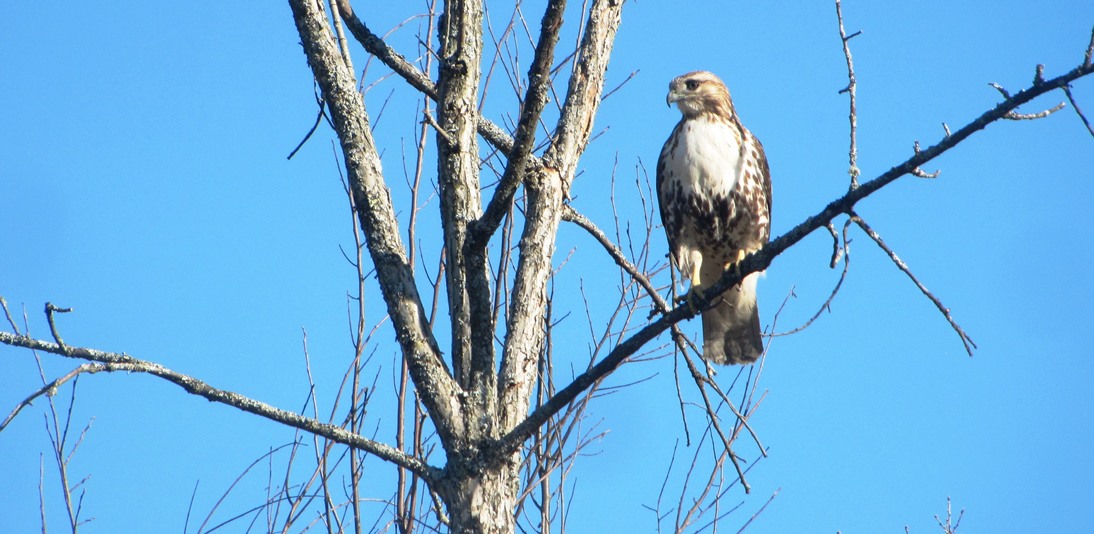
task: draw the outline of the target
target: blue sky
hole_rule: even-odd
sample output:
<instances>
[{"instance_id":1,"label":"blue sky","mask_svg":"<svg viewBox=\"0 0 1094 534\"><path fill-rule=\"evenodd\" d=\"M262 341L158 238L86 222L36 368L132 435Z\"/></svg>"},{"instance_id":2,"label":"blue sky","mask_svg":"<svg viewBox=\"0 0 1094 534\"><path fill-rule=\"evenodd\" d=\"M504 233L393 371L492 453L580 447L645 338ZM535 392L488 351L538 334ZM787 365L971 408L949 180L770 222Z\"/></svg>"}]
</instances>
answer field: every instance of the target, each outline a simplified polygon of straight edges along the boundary
<instances>
[{"instance_id":1,"label":"blue sky","mask_svg":"<svg viewBox=\"0 0 1094 534\"><path fill-rule=\"evenodd\" d=\"M312 81L286 3L247 6L221 2L160 4L154 14L137 2L57 5L18 1L0 22L0 222L5 252L0 257L0 292L16 310L25 304L33 334L49 337L40 309L46 300L76 309L60 321L68 343L133 354L286 409L300 409L307 392L301 331L305 328L321 403L328 403L351 353L345 298L356 277L338 249L353 243L330 130L323 127L291 162L284 159L315 120ZM994 124L927 167L943 170L938 180L903 179L858 205L860 212L942 300L981 348L970 359L940 314L861 232L853 232L851 273L835 303L810 329L773 341L760 384L768 395L751 421L771 453L751 471L752 496L733 489L725 499L743 510L726 518L718 530L734 532L779 488L779 494L752 525L754 532L933 532L950 496L969 532L1068 532L1093 523L1094 365L1088 337L1094 254L1088 206L1094 195L1094 142L1070 107L1042 121ZM613 227L608 198L614 162L619 215L640 228L641 206L633 182L639 160L649 169L679 113L663 106L668 79L697 68L712 70L727 81L742 119L765 144L774 179L774 234L785 232L847 189L846 75L831 2L644 2L626 5L607 86L635 77L604 103L596 125L606 129L585 154L572 205L607 230ZM1079 64L1094 22L1094 5L1068 0L1047 5L1018 2L844 3L847 30L864 32L852 41L859 87L859 166L869 179L909 156L915 139L927 146L999 102L991 81L1015 91L1029 83L1039 62L1051 77ZM153 377L122 374L81 379L74 421L95 421L71 468L77 478L90 475L84 506L96 532L181 530L191 492L199 480L195 511L206 512L250 461L294 437L287 429L193 398ZM594 401L589 423L609 432L577 463L570 526L575 532L654 532L652 512L674 442L684 442L670 358L625 366L607 385L654 377ZM592 294L594 323L601 327L618 280L598 245L572 228L564 228L556 261L575 251L556 289L559 306L574 312L559 351L576 363L589 356L581 288ZM40 400L0 435L1 513L10 532L38 531L38 461L48 446ZM759 286L764 325L792 289L796 294L779 317L778 331L798 325L823 302L839 274L827 268L832 241L819 233L776 260ZM397 206L407 206L401 153L413 145L414 102L401 82L389 77L366 95ZM0 411L6 412L40 384L31 353L0 346ZM357 13L381 33L423 9L419 3L397 8L359 4ZM245 479L220 519L264 499L265 475ZM53 528L63 523L56 478L46 458L46 498ZM512 101L500 76L484 112L498 123ZM377 354L378 392L390 392L393 349L382 345ZM403 54L416 55L414 19L391 38ZM1082 80L1072 92L1094 114L1094 81ZM436 239L435 201L423 212L422 239ZM46 374L58 377L76 364L46 355ZM391 424L378 397L373 423L379 433ZM1065 99L1052 93L1023 111L1039 111ZM378 321L383 307L372 299L368 319ZM752 460L756 449L741 441L738 452ZM664 253L663 237L653 236L656 257ZM536 6L527 7L531 27L538 28ZM502 25L509 8L490 13ZM385 74L374 62L367 79ZM374 461L378 481L388 471Z\"/></svg>"}]
</instances>

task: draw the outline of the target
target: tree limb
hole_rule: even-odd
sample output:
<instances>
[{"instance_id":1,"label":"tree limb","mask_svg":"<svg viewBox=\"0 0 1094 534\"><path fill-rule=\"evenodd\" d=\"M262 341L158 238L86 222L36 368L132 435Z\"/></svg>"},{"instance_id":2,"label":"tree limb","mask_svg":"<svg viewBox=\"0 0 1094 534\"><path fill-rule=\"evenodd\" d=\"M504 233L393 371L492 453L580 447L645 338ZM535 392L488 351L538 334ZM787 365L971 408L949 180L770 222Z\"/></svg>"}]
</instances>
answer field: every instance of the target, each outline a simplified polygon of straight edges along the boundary
<instances>
[{"instance_id":1,"label":"tree limb","mask_svg":"<svg viewBox=\"0 0 1094 534\"><path fill-rule=\"evenodd\" d=\"M597 0L590 8L587 22L561 114L555 130L555 139L543 158L545 165L534 170L526 181L527 196L526 223L520 242L520 254L513 291L513 305L508 318L504 347L505 354L499 375L499 404L502 429L510 429L527 414L536 361L542 349L545 334L538 320L545 308L547 280L551 272L551 261L561 215L562 198L573 179L577 159L585 149L604 86L604 78L616 31L621 21L622 2L617 0ZM514 446L505 453L516 451Z\"/></svg>"},{"instance_id":2,"label":"tree limb","mask_svg":"<svg viewBox=\"0 0 1094 534\"><path fill-rule=\"evenodd\" d=\"M511 203L515 192L526 172L526 168L533 157L532 152L535 142L535 129L547 102L547 94L551 82L550 70L554 60L554 53L559 37L566 4L565 0L552 0L547 6L541 24L541 29L532 64L528 73L528 84L514 138L513 147L508 151L507 163L499 184L483 215L472 227L472 240L468 246L481 249L497 228Z\"/></svg>"},{"instance_id":3,"label":"tree limb","mask_svg":"<svg viewBox=\"0 0 1094 534\"><path fill-rule=\"evenodd\" d=\"M422 72L375 34L356 16L348 0L338 0L343 20L353 36L366 50L391 69L413 87L434 100L438 99L438 90L427 74ZM479 115L477 127L479 134L493 146L506 155L511 151L514 141L501 127Z\"/></svg>"},{"instance_id":4,"label":"tree limb","mask_svg":"<svg viewBox=\"0 0 1094 534\"><path fill-rule=\"evenodd\" d=\"M436 480L441 471L421 460L389 446L363 437L336 426L280 409L236 393L216 388L198 379L169 369L161 365L127 355L55 343L0 331L0 343L102 364L100 368L87 372L108 371L140 372L153 375L179 386L189 393L289 426L365 451L378 457L409 469L429 481Z\"/></svg>"},{"instance_id":5,"label":"tree limb","mask_svg":"<svg viewBox=\"0 0 1094 534\"><path fill-rule=\"evenodd\" d=\"M481 212L478 142L476 131L482 48L482 29L483 7L479 0L452 0L446 2L438 24L439 53L436 114L437 130L445 133L437 138L437 178L446 263L445 277L451 326L451 354L453 373L458 384L466 391L477 391L476 382L489 383L491 392L496 379L492 363L489 369L474 369L473 360L494 360L489 311L476 313L479 324L473 329L472 305L489 310L489 291L488 274L485 265L469 266L464 255L468 223L477 219ZM476 335L475 328L486 331L486 342ZM483 403L483 409L492 409L492 403Z\"/></svg>"},{"instance_id":6,"label":"tree limb","mask_svg":"<svg viewBox=\"0 0 1094 534\"><path fill-rule=\"evenodd\" d=\"M50 397L56 394L60 386L84 373L92 374L103 371L128 371L133 370L124 365L116 364L99 364L87 363L79 366L68 373L58 378L51 381L29 395L14 408L9 414L0 424L0 433L4 430L23 408L31 405L33 401L42 396Z\"/></svg>"},{"instance_id":7,"label":"tree limb","mask_svg":"<svg viewBox=\"0 0 1094 534\"><path fill-rule=\"evenodd\" d=\"M437 422L438 433L444 443L451 444L461 432L458 387L450 375L440 355L440 350L429 326L400 237L399 228L389 192L383 180L381 164L372 137L368 118L352 72L348 71L329 29L326 18L316 2L308 0L289 0L305 53L327 104L340 141L348 178L358 212L359 223L365 234L369 252L375 266L381 289L403 354L424 404Z\"/></svg>"},{"instance_id":8,"label":"tree limb","mask_svg":"<svg viewBox=\"0 0 1094 534\"><path fill-rule=\"evenodd\" d=\"M505 169L493 197L482 216L471 224L465 252L468 259L468 269L477 272L487 272L487 244L505 215L510 209L515 191L526 175L535 141L535 130L546 104L548 88L551 82L549 72L562 23L562 17L565 7L565 0L554 0L548 4L542 20L540 37L536 47L534 58L528 74L529 82L516 132L514 147L509 151ZM473 372L477 375L493 377L492 381L481 381L476 388L496 394L497 383L496 366L493 349L495 327L485 277L483 277L480 298L475 300L471 311L472 335L477 350L481 350L483 354L476 354ZM492 404L498 400L492 396L489 400Z\"/></svg>"}]
</instances>

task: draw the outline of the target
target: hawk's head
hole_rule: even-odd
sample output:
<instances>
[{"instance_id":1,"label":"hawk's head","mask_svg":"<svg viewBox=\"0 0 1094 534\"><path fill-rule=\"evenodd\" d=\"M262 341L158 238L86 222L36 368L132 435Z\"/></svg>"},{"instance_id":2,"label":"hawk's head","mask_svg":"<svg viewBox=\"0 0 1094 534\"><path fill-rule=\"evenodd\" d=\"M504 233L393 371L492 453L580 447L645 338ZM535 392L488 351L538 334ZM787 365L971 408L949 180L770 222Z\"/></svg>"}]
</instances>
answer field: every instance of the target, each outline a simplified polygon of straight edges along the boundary
<instances>
[{"instance_id":1,"label":"hawk's head","mask_svg":"<svg viewBox=\"0 0 1094 534\"><path fill-rule=\"evenodd\" d=\"M725 84L716 76L712 73L707 71L694 71L677 77L670 82L668 94L666 98L668 106L676 103L685 118L691 119L707 114L724 119L729 119L733 117L734 111L729 92Z\"/></svg>"}]
</instances>

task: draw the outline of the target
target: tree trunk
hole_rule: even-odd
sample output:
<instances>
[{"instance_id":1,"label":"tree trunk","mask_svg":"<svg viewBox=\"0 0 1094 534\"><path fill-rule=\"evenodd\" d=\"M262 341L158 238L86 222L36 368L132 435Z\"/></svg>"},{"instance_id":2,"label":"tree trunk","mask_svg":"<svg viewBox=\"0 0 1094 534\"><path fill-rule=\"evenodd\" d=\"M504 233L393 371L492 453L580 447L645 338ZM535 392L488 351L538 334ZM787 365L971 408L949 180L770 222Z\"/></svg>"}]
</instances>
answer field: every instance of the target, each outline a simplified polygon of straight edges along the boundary
<instances>
[{"instance_id":1,"label":"tree trunk","mask_svg":"<svg viewBox=\"0 0 1094 534\"><path fill-rule=\"evenodd\" d=\"M460 534L512 534L517 527L514 514L519 488L519 453L494 461L480 459L459 461L450 458L445 477L435 486L447 510L450 532Z\"/></svg>"}]
</instances>

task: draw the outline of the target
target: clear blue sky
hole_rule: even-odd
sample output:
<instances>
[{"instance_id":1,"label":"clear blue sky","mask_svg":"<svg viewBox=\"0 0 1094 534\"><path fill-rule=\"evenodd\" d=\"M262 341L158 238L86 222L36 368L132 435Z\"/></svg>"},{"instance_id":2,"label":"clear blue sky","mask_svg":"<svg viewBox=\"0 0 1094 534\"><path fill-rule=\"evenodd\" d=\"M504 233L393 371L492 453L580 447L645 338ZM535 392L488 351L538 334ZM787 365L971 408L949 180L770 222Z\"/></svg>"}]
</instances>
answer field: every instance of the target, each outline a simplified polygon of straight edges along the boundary
<instances>
[{"instance_id":1,"label":"clear blue sky","mask_svg":"<svg viewBox=\"0 0 1094 534\"><path fill-rule=\"evenodd\" d=\"M300 332L306 328L321 403L329 403L350 353L345 304L355 276L338 249L353 243L329 128L322 128L291 162L284 159L315 119L312 81L286 3L196 3L70 3L14 2L0 22L0 292L16 309L25 304L33 334L49 337L40 309L46 300L76 309L60 321L68 343L133 354L284 408L300 409L307 391ZM941 315L862 233L853 233L851 274L830 312L803 333L773 341L760 385L768 394L752 421L771 453L750 472L753 495L730 491L726 503L745 502L718 530L732 533L778 489L782 490L752 526L754 532L932 532L948 497L967 510L961 532L1075 532L1094 524L1094 360L1089 339L1094 255L1089 206L1094 196L1094 141L1069 107L1042 121L994 124L927 168L943 170L938 180L904 179L862 203L859 210L949 308L981 348L971 360ZM588 149L573 205L607 230L613 226L606 200L612 164L618 159L618 202L622 216L639 227L641 208L632 184L637 161L651 167L678 114L663 105L668 79L692 69L711 69L728 82L743 120L764 142L774 177L774 233L781 234L846 190L847 134L846 75L831 2L644 2L627 5L608 78L611 88L638 70L632 81L606 101L596 125L607 130ZM1085 1L876 3L847 1L844 8L848 30L864 32L852 41L859 84L859 163L867 179L910 156L914 139L930 145L1000 100L989 81L1016 91L1030 82L1037 62L1053 77L1079 63L1094 23L1094 4ZM75 479L90 475L84 506L91 532L181 531L191 490L200 481L194 513L203 515L244 467L270 448L293 440L291 430L194 398L152 376L89 376L80 381L75 422L95 421L71 468ZM590 422L609 432L577 463L570 523L573 532L649 532L665 465L682 431L669 358L624 367L607 385L655 377L594 402ZM5 533L38 531L38 454L49 449L40 400L0 436L1 513ZM814 312L835 282L828 235L816 234L775 262L760 285L762 319L769 326L779 303L795 288L776 330L794 327ZM559 307L574 312L559 350L575 363L585 360L589 343L579 291L582 283L595 301L612 301L618 278L595 243L566 228L556 261L576 250L557 291ZM376 129L396 203L407 209L401 153L413 145L413 103L401 81L391 77L368 92L372 117L395 91ZM3 414L39 385L31 353L0 346L0 410ZM223 519L265 499L265 473L247 479L216 517ZM381 33L423 8L416 1L403 12L359 2L358 13ZM54 531L63 523L55 472L46 458L46 500ZM393 349L377 352L379 398L390 392ZM416 55L414 20L391 41L406 55ZM1073 88L1079 103L1094 115L1094 79ZM58 376L76 364L45 355L47 375ZM378 398L371 422L383 434L391 423ZM1064 100L1060 93L1036 101L1023 111L1038 111ZM421 232L435 240L435 215L426 216ZM368 320L379 321L382 305L371 300ZM510 12L501 7L491 15L499 29ZM756 450L742 440L738 451L751 460ZM537 9L528 6L529 24L538 29ZM504 95L509 83L498 73L497 94ZM378 481L390 470L372 461ZM485 111L500 124L502 106ZM368 80L385 73L374 61Z\"/></svg>"}]
</instances>

